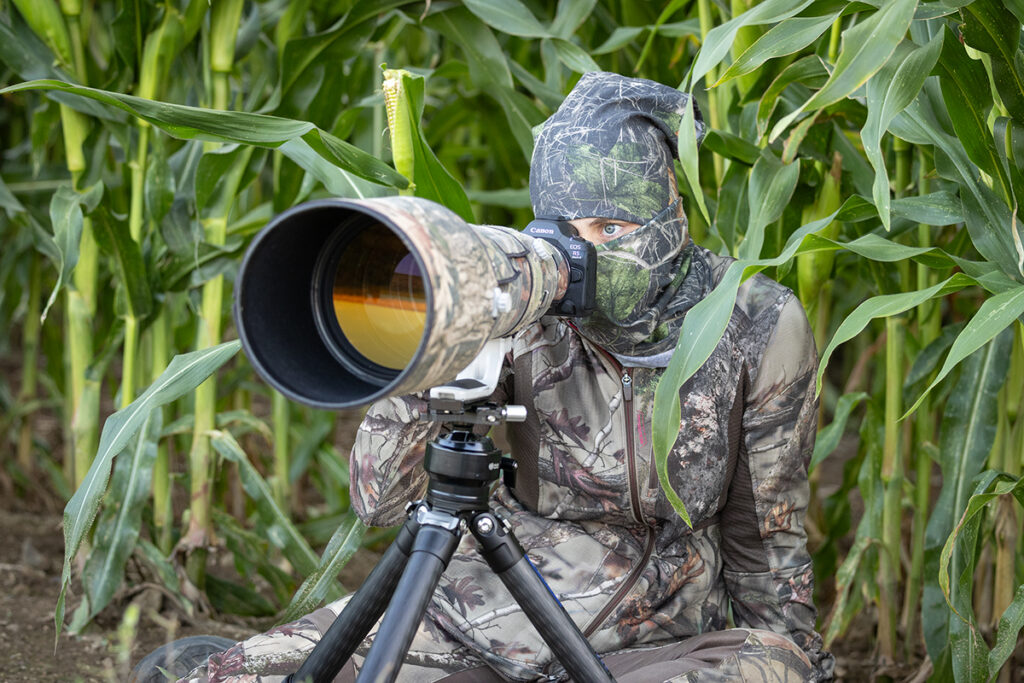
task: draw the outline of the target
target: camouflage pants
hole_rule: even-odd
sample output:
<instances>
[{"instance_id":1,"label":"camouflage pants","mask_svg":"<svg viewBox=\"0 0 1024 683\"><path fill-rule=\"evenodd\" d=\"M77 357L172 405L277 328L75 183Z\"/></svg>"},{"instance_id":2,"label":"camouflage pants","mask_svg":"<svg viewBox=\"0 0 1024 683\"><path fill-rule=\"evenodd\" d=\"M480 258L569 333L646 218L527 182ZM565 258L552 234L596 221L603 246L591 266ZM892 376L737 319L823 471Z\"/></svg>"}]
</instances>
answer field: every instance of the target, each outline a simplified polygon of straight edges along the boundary
<instances>
[{"instance_id":1,"label":"camouflage pants","mask_svg":"<svg viewBox=\"0 0 1024 683\"><path fill-rule=\"evenodd\" d=\"M605 654L602 658L619 683L723 683L727 682L798 683L812 679L812 670L809 661L801 649L785 636L762 630L736 628L704 634L666 645L636 648ZM212 655L207 664L183 679L186 683L271 683L280 681L299 667L349 599L343 598L298 620L252 637L223 652ZM487 667L467 648L450 640L427 619L421 624L400 672L399 679L402 683L500 683L504 680ZM375 633L375 629L335 679L336 683L353 683Z\"/></svg>"}]
</instances>

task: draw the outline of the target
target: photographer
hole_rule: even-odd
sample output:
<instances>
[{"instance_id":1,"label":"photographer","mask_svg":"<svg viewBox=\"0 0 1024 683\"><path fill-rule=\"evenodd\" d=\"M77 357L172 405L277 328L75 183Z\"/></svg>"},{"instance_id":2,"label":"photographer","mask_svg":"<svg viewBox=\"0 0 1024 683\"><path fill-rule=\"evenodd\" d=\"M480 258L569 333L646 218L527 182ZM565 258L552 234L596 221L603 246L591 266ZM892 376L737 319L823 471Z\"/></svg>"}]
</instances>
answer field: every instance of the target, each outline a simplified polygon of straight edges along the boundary
<instances>
[{"instance_id":1,"label":"photographer","mask_svg":"<svg viewBox=\"0 0 1024 683\"><path fill-rule=\"evenodd\" d=\"M618 681L794 681L830 679L833 663L815 629L812 568L803 523L808 501L807 468L815 434L817 406L814 396L815 349L805 315L791 291L760 275L742 285L727 331L703 367L680 389L681 427L668 458L668 483L684 501L694 526L688 527L668 503L654 470L651 431L654 391L674 349L685 313L715 288L730 261L691 243L675 177L676 134L689 96L661 84L604 73L588 73L538 133L531 168L530 190L535 215L566 218L598 251L598 311L586 319L545 318L515 336L497 399L528 406L528 421L507 426L520 473L515 490L498 485L491 501L495 510L508 519L535 567L596 649ZM401 681L547 680L563 670L467 536L443 577L398 676ZM419 420L427 405L420 397L389 398L372 406L359 429L350 464L352 505L368 525L401 523L405 504L423 492L423 444L437 434L438 424ZM298 667L344 605L344 599L215 654L186 681L278 680ZM337 680L353 681L368 647L364 642Z\"/></svg>"}]
</instances>

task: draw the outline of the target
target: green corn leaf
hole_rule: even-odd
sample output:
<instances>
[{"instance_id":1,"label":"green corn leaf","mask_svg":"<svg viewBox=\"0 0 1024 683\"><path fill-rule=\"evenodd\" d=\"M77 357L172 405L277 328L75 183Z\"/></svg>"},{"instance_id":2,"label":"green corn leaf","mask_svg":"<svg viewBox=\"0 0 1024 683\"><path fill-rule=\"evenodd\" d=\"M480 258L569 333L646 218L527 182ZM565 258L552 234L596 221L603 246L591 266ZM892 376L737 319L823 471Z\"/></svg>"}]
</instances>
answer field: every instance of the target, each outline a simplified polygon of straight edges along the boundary
<instances>
[{"instance_id":1,"label":"green corn leaf","mask_svg":"<svg viewBox=\"0 0 1024 683\"><path fill-rule=\"evenodd\" d=\"M1024 315L1024 284L1012 290L1001 293L986 299L954 343L944 363L937 376L907 412L904 417L914 412L922 400L957 364L983 346L1001 332L1009 328L1013 321Z\"/></svg>"},{"instance_id":2,"label":"green corn leaf","mask_svg":"<svg viewBox=\"0 0 1024 683\"><path fill-rule=\"evenodd\" d=\"M566 65L569 69L578 73L584 73L601 70L599 65L590 56L588 52L579 46L567 40L558 38L549 39L555 50L561 62Z\"/></svg>"},{"instance_id":3,"label":"green corn leaf","mask_svg":"<svg viewBox=\"0 0 1024 683\"><path fill-rule=\"evenodd\" d=\"M875 171L872 195L885 229L890 230L890 189L886 166L881 148L881 137L887 131L892 119L915 99L937 60L943 43L941 32L924 47L913 49L909 43L903 44L877 74L868 81L867 92L868 118L861 132L861 137L867 157Z\"/></svg>"},{"instance_id":4,"label":"green corn leaf","mask_svg":"<svg viewBox=\"0 0 1024 683\"><path fill-rule=\"evenodd\" d=\"M818 433L810 464L811 471L835 450L844 432L850 415L859 403L870 397L865 392L855 392L842 395L837 402L832 422Z\"/></svg>"},{"instance_id":5,"label":"green corn leaf","mask_svg":"<svg viewBox=\"0 0 1024 683\"><path fill-rule=\"evenodd\" d=\"M715 216L715 229L719 237L723 242L729 254L736 255L738 240L749 224L749 211L747 197L749 186L748 179L749 169L741 164L731 164L726 171L718 192L718 204Z\"/></svg>"},{"instance_id":6,"label":"green corn leaf","mask_svg":"<svg viewBox=\"0 0 1024 683\"><path fill-rule=\"evenodd\" d=\"M738 160L748 165L752 165L760 158L761 150L756 145L738 136L725 131L709 130L703 142L704 148L726 158Z\"/></svg>"},{"instance_id":7,"label":"green corn leaf","mask_svg":"<svg viewBox=\"0 0 1024 683\"><path fill-rule=\"evenodd\" d=\"M71 565L85 535L91 527L109 479L111 461L125 449L145 423L151 411L161 407L192 391L209 376L236 354L241 345L237 340L214 347L176 356L156 381L128 406L110 416L104 424L97 453L81 485L65 507L63 520L65 544L65 554L61 580L61 587L55 619L56 633L58 638L63 625L65 594L70 581Z\"/></svg>"},{"instance_id":8,"label":"green corn leaf","mask_svg":"<svg viewBox=\"0 0 1024 683\"><path fill-rule=\"evenodd\" d=\"M755 71L769 60L796 53L809 45L829 29L842 11L838 10L833 13L814 17L795 17L787 19L773 27L740 55L711 87L715 87L730 80Z\"/></svg>"},{"instance_id":9,"label":"green corn leaf","mask_svg":"<svg viewBox=\"0 0 1024 683\"><path fill-rule=\"evenodd\" d=\"M545 38L552 34L543 26L539 22L529 9L518 0L465 0L465 6L482 21L500 32L527 38Z\"/></svg>"},{"instance_id":10,"label":"green corn leaf","mask_svg":"<svg viewBox=\"0 0 1024 683\"><path fill-rule=\"evenodd\" d=\"M600 45L590 51L591 55L602 55L616 52L624 48L643 34L649 28L644 26L621 26L615 28L605 41Z\"/></svg>"},{"instance_id":11,"label":"green corn leaf","mask_svg":"<svg viewBox=\"0 0 1024 683\"><path fill-rule=\"evenodd\" d=\"M1019 22L1024 23L1024 0L1004 0L1004 5L1012 12Z\"/></svg>"},{"instance_id":12,"label":"green corn leaf","mask_svg":"<svg viewBox=\"0 0 1024 683\"><path fill-rule=\"evenodd\" d=\"M351 510L342 519L341 523L329 542L315 571L307 577L293 597L281 621L288 622L312 611L323 602L329 591L337 588L337 575L360 547L366 527Z\"/></svg>"},{"instance_id":13,"label":"green corn leaf","mask_svg":"<svg viewBox=\"0 0 1024 683\"><path fill-rule=\"evenodd\" d=\"M698 157L698 142L692 93L686 101L685 108L677 137L678 141L678 156L688 185L702 215L707 223L711 223L699 180Z\"/></svg>"},{"instance_id":14,"label":"green corn leaf","mask_svg":"<svg viewBox=\"0 0 1024 683\"><path fill-rule=\"evenodd\" d=\"M940 249L925 247L911 247L873 233L869 233L849 242L834 242L834 244L873 261L884 262L894 262L911 259L934 268L953 267L955 263L950 256Z\"/></svg>"},{"instance_id":15,"label":"green corn leaf","mask_svg":"<svg viewBox=\"0 0 1024 683\"><path fill-rule=\"evenodd\" d=\"M765 0L742 14L709 30L689 76L689 83L696 83L720 63L728 54L737 33L741 27L769 24L779 22L795 15L810 5L814 0Z\"/></svg>"},{"instance_id":16,"label":"green corn leaf","mask_svg":"<svg viewBox=\"0 0 1024 683\"><path fill-rule=\"evenodd\" d=\"M505 53L489 26L466 9L460 7L429 15L424 24L440 32L466 53L472 83L483 93L492 97L497 101L505 115L512 133L523 151L526 159L530 158L532 151L532 126L540 122L541 117L534 106L533 113L521 93L515 91L512 76ZM542 52L545 46L552 46L551 41L542 41Z\"/></svg>"},{"instance_id":17,"label":"green corn leaf","mask_svg":"<svg viewBox=\"0 0 1024 683\"><path fill-rule=\"evenodd\" d=\"M661 11L647 38L639 56L633 68L634 72L640 71L650 52L653 45L653 41L658 32L658 28L662 25L678 10L687 3L687 0L671 0Z\"/></svg>"},{"instance_id":18,"label":"green corn leaf","mask_svg":"<svg viewBox=\"0 0 1024 683\"><path fill-rule=\"evenodd\" d=\"M13 217L17 213L23 213L26 209L18 200L3 181L2 177L0 177L0 208L3 208L9 217Z\"/></svg>"},{"instance_id":19,"label":"green corn leaf","mask_svg":"<svg viewBox=\"0 0 1024 683\"><path fill-rule=\"evenodd\" d=\"M924 576L931 577L925 582L922 603L923 634L929 654L937 660L950 639L950 615L943 589L939 585L940 552L967 506L975 477L982 469L995 440L997 421L997 395L1006 378L1006 367L1013 333L1004 332L968 359L945 405L939 447L943 486L931 512L926 528ZM958 555L951 558L953 576L959 577L963 565ZM954 582L951 597L955 605L957 586Z\"/></svg>"},{"instance_id":20,"label":"green corn leaf","mask_svg":"<svg viewBox=\"0 0 1024 683\"><path fill-rule=\"evenodd\" d=\"M326 159L315 151L306 140L299 138L286 141L277 149L285 156L294 162L321 183L332 196L362 198L376 195L378 186L370 184L340 168Z\"/></svg>"},{"instance_id":21,"label":"green corn leaf","mask_svg":"<svg viewBox=\"0 0 1024 683\"><path fill-rule=\"evenodd\" d=\"M999 669L990 669L989 662L991 655L972 610L971 591L977 557L975 546L983 518L981 514L992 501L1001 496L1012 495L1024 495L1024 479L1015 479L989 470L981 477L956 526L943 546L940 557L938 583L955 618L951 624L951 646L953 650L953 662L958 680L987 681L990 672L995 672ZM1016 606L1009 606L1010 619L1005 624L1012 633L1012 641L1016 641L1024 616L1014 613L1020 611L1020 605ZM951 586L951 579L960 584L954 592ZM994 659L1006 661L1001 651ZM958 573L957 556L962 564ZM1016 621L1016 631L1012 628ZM1021 594L1022 585L1017 592Z\"/></svg>"},{"instance_id":22,"label":"green corn leaf","mask_svg":"<svg viewBox=\"0 0 1024 683\"><path fill-rule=\"evenodd\" d=\"M816 384L817 390L820 394L822 380L828 361L836 347L860 333L872 319L897 315L936 297L941 297L976 283L973 279L961 273L957 273L941 282L923 290L878 296L867 300L857 307L839 326L821 356Z\"/></svg>"},{"instance_id":23,"label":"green corn leaf","mask_svg":"<svg viewBox=\"0 0 1024 683\"><path fill-rule=\"evenodd\" d=\"M997 117L993 129L996 149L1003 167L1009 179L1013 195L1013 204L1018 207L1024 202L1024 125L1007 117ZM1024 261L1024 245L1020 244L1021 240L1019 232L1020 226L1018 221L1018 233L1015 237L1015 244L1018 248L1018 256L1020 261ZM1024 264L1020 269L1024 274Z\"/></svg>"},{"instance_id":24,"label":"green corn leaf","mask_svg":"<svg viewBox=\"0 0 1024 683\"><path fill-rule=\"evenodd\" d=\"M205 592L209 599L212 607L221 613L253 617L267 617L275 614L277 610L273 603L253 589L241 584L219 578L213 575L207 575Z\"/></svg>"},{"instance_id":25,"label":"green corn leaf","mask_svg":"<svg viewBox=\"0 0 1024 683\"><path fill-rule=\"evenodd\" d=\"M253 147L245 145L230 146L226 145L203 153L196 170L195 185L195 196L196 208L200 218L222 218L228 215L241 187L248 163L253 153Z\"/></svg>"},{"instance_id":26,"label":"green corn leaf","mask_svg":"<svg viewBox=\"0 0 1024 683\"><path fill-rule=\"evenodd\" d=\"M844 632L855 614L859 611L858 591L851 589L867 553L874 539L865 536L857 538L836 574L837 597L828 620L828 626L823 635L826 647L830 646L838 635ZM852 592L854 602L849 601Z\"/></svg>"},{"instance_id":27,"label":"green corn leaf","mask_svg":"<svg viewBox=\"0 0 1024 683\"><path fill-rule=\"evenodd\" d=\"M42 39L49 48L66 67L70 67L72 63L71 41L64 18L56 0L12 0L14 4L35 35Z\"/></svg>"},{"instance_id":28,"label":"green corn leaf","mask_svg":"<svg viewBox=\"0 0 1024 683\"><path fill-rule=\"evenodd\" d=\"M145 564L152 573L158 578L160 585L169 590L185 614L191 617L194 613L194 605L188 598L183 595L175 568L172 564L154 544L145 538L140 538L137 543L135 557Z\"/></svg>"},{"instance_id":29,"label":"green corn leaf","mask_svg":"<svg viewBox=\"0 0 1024 683\"><path fill-rule=\"evenodd\" d=\"M996 643L989 653L988 660L988 672L998 672L1012 655L1017 643L1019 634L1024 626L1024 583L1017 586L1013 599L1000 618L997 628ZM1016 485L1020 487L1020 479Z\"/></svg>"},{"instance_id":30,"label":"green corn leaf","mask_svg":"<svg viewBox=\"0 0 1024 683\"><path fill-rule=\"evenodd\" d=\"M95 213L92 223L93 233L100 248L109 258L117 277L118 283L125 295L123 299L126 307L125 315L140 319L148 315L152 309L153 299L140 246L131 237L127 223L112 216L104 207L100 207Z\"/></svg>"},{"instance_id":31,"label":"green corn leaf","mask_svg":"<svg viewBox=\"0 0 1024 683\"><path fill-rule=\"evenodd\" d=\"M103 194L103 186L98 183L82 193L75 192L69 185L62 185L54 194L50 203L50 217L53 230L52 241L47 236L46 240L52 242L43 252L52 258L55 254L59 258L54 263L58 271L56 282L44 306L40 319L45 320L50 309L64 285L71 281L71 275L78 261L80 243L84 221L83 206L87 212L95 208Z\"/></svg>"},{"instance_id":32,"label":"green corn leaf","mask_svg":"<svg viewBox=\"0 0 1024 683\"><path fill-rule=\"evenodd\" d=\"M960 185L963 215L972 241L980 253L1012 277L1024 280L1024 274L1018 261L1012 233L1012 215L1008 206L980 179L977 168L968 157L960 140L944 132L936 120L925 92L894 119L890 129L900 137L916 144L934 144L943 154L936 154L936 169L945 177L952 179Z\"/></svg>"},{"instance_id":33,"label":"green corn leaf","mask_svg":"<svg viewBox=\"0 0 1024 683\"><path fill-rule=\"evenodd\" d=\"M758 259L763 245L765 227L779 218L791 199L799 178L800 166L799 159L786 165L766 149L754 165L750 175L748 201L750 216L750 224L746 235L739 249L740 259Z\"/></svg>"},{"instance_id":34,"label":"green corn leaf","mask_svg":"<svg viewBox=\"0 0 1024 683\"><path fill-rule=\"evenodd\" d=\"M728 326L741 282L747 277L765 268L777 266L790 260L796 255L806 237L823 229L836 219L842 220L843 213L849 202L831 215L801 227L791 235L781 254L776 258L753 261L737 261L731 264L722 279L712 292L688 311L680 332L680 336L670 362L656 388L652 424L652 438L656 470L666 496L679 516L689 524L689 516L681 499L668 484L667 457L678 432L681 413L679 390L710 356Z\"/></svg>"},{"instance_id":35,"label":"green corn leaf","mask_svg":"<svg viewBox=\"0 0 1024 683\"><path fill-rule=\"evenodd\" d=\"M466 54L472 83L484 93L494 88L513 88L513 82L506 58L501 46L488 26L465 8L455 8L431 15L424 21L425 25L439 31L462 49Z\"/></svg>"},{"instance_id":36,"label":"green corn leaf","mask_svg":"<svg viewBox=\"0 0 1024 683\"><path fill-rule=\"evenodd\" d=\"M995 179L1007 198L1012 194L1009 185L996 151L991 127L988 124L988 114L991 109L993 102L986 71L981 62L971 59L948 27L937 67L943 96L954 129L969 158L982 170Z\"/></svg>"},{"instance_id":37,"label":"green corn leaf","mask_svg":"<svg viewBox=\"0 0 1024 683\"><path fill-rule=\"evenodd\" d=\"M592 13L597 4L597 0L559 0L555 17L549 29L552 35L568 40Z\"/></svg>"},{"instance_id":38,"label":"green corn leaf","mask_svg":"<svg viewBox=\"0 0 1024 683\"><path fill-rule=\"evenodd\" d=\"M964 221L962 207L962 203L952 193L940 191L925 195L904 197L894 200L890 206L892 215L922 224L940 226L952 225Z\"/></svg>"},{"instance_id":39,"label":"green corn leaf","mask_svg":"<svg viewBox=\"0 0 1024 683\"><path fill-rule=\"evenodd\" d=\"M97 526L93 545L83 573L83 582L90 607L89 620L93 618L108 604L123 581L125 564L135 547L139 535L143 511L151 489L153 464L156 458L157 442L160 433L161 413L157 410L149 413L135 437L115 464L110 490L110 505L105 509Z\"/></svg>"},{"instance_id":40,"label":"green corn leaf","mask_svg":"<svg viewBox=\"0 0 1024 683\"><path fill-rule=\"evenodd\" d=\"M14 85L0 90L0 94L28 90L56 90L89 98L127 112L146 121L177 138L244 144L274 148L289 140L301 138L328 160L353 174L371 181L400 188L407 186L407 180L385 163L307 122L246 112L210 110L143 99L133 96L74 85L53 80L35 80Z\"/></svg>"},{"instance_id":41,"label":"green corn leaf","mask_svg":"<svg viewBox=\"0 0 1024 683\"><path fill-rule=\"evenodd\" d=\"M1003 3L992 0L976 0L961 9L961 15L964 19L962 30L966 45L989 54L992 73L991 81L1008 111L1013 113L1018 121L1024 122L1024 64L1019 45L1020 41L1021 25Z\"/></svg>"},{"instance_id":42,"label":"green corn leaf","mask_svg":"<svg viewBox=\"0 0 1024 683\"><path fill-rule=\"evenodd\" d=\"M796 61L787 67L774 79L758 102L757 115L758 137L763 136L767 131L771 117L783 92L792 84L804 84L808 87L819 87L825 83L829 74L821 58L815 55L811 55Z\"/></svg>"},{"instance_id":43,"label":"green corn leaf","mask_svg":"<svg viewBox=\"0 0 1024 683\"><path fill-rule=\"evenodd\" d=\"M880 10L844 33L843 46L834 69L825 85L801 106L779 121L773 129L770 138L774 141L803 111L819 109L834 103L848 96L860 87L888 61L910 26L918 0L892 0L883 4Z\"/></svg>"},{"instance_id":44,"label":"green corn leaf","mask_svg":"<svg viewBox=\"0 0 1024 683\"><path fill-rule=\"evenodd\" d=\"M148 158L144 186L144 197L146 218L155 224L159 224L170 210L175 198L175 179L167 160L162 150L162 146L158 146L156 153Z\"/></svg>"},{"instance_id":45,"label":"green corn leaf","mask_svg":"<svg viewBox=\"0 0 1024 683\"><path fill-rule=\"evenodd\" d=\"M52 79L65 82L73 82L74 78L57 66L54 55L19 18L15 17L11 24L7 24L5 16L0 15L0 60L21 78L27 81L39 79ZM51 91L46 94L51 99L81 112L97 118L123 122L125 118L122 112L112 110L99 103L57 91Z\"/></svg>"},{"instance_id":46,"label":"green corn leaf","mask_svg":"<svg viewBox=\"0 0 1024 683\"><path fill-rule=\"evenodd\" d=\"M226 459L237 464L244 491L253 501L262 520L271 528L271 539L282 551L299 573L308 575L315 571L317 566L317 557L306 541L297 530L287 514L279 507L268 484L262 476L251 463L242 449L229 432L217 430L211 433L211 444ZM332 598L339 596L339 591L335 591L331 594Z\"/></svg>"},{"instance_id":47,"label":"green corn leaf","mask_svg":"<svg viewBox=\"0 0 1024 683\"><path fill-rule=\"evenodd\" d=\"M296 584L290 575L275 565L275 555L269 552L270 543L259 527L253 530L246 529L231 515L215 507L211 511L215 528L234 558L236 570L244 577L252 577L254 572L265 578L272 588L279 605L287 602L296 589Z\"/></svg>"}]
</instances>

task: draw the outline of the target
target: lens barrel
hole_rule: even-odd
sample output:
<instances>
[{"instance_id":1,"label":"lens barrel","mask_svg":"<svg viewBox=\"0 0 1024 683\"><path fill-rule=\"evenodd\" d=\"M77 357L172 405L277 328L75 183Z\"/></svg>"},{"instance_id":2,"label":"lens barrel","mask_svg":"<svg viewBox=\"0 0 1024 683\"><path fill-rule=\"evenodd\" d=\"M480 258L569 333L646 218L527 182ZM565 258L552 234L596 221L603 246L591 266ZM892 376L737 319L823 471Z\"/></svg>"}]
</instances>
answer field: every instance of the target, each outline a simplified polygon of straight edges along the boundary
<instances>
[{"instance_id":1,"label":"lens barrel","mask_svg":"<svg viewBox=\"0 0 1024 683\"><path fill-rule=\"evenodd\" d=\"M508 335L539 319L566 291L571 273L563 255L550 244L506 228L471 225L436 203L411 196L363 200L330 199L307 202L277 216L255 237L244 258L235 287L235 322L244 348L257 373L286 396L315 407L337 409L367 404L383 397L417 391L448 382L472 361L489 339Z\"/></svg>"}]
</instances>

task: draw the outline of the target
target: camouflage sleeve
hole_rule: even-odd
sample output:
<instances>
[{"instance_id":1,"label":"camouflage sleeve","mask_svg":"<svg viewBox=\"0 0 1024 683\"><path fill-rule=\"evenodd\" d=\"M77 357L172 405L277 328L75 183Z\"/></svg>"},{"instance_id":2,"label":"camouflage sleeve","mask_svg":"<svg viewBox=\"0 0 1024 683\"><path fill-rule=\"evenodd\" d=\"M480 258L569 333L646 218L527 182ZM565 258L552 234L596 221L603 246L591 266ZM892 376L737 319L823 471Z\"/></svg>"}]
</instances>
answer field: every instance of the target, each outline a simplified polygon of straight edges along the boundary
<instances>
[{"instance_id":1,"label":"camouflage sleeve","mask_svg":"<svg viewBox=\"0 0 1024 683\"><path fill-rule=\"evenodd\" d=\"M791 296L782 308L748 391L743 420L744 436L722 523L724 573L737 626L765 629L788 635L805 651L816 669L815 680L831 680L834 663L831 655L824 651L821 637L815 629L816 611L813 602L813 569L807 548L804 521L810 495L807 472L817 426L817 401L813 392L817 358L812 334L798 299Z\"/></svg>"},{"instance_id":2,"label":"camouflage sleeve","mask_svg":"<svg viewBox=\"0 0 1024 683\"><path fill-rule=\"evenodd\" d=\"M442 431L442 424L420 419L428 411L427 401L421 393L385 399L372 404L358 429L350 457L350 494L352 507L365 524L373 526L393 526L404 521L406 503L423 497L427 481L426 475L421 466L427 442L437 437ZM510 362L505 362L498 388L490 400L503 400L507 393L510 380Z\"/></svg>"}]
</instances>

